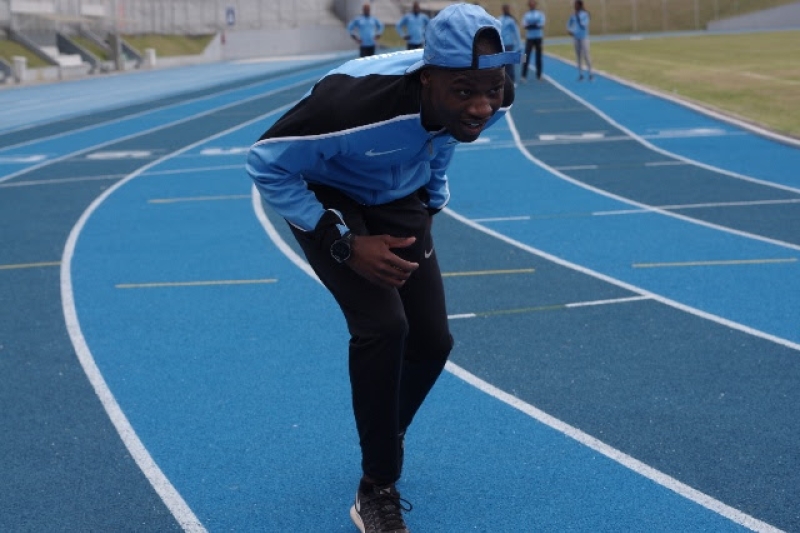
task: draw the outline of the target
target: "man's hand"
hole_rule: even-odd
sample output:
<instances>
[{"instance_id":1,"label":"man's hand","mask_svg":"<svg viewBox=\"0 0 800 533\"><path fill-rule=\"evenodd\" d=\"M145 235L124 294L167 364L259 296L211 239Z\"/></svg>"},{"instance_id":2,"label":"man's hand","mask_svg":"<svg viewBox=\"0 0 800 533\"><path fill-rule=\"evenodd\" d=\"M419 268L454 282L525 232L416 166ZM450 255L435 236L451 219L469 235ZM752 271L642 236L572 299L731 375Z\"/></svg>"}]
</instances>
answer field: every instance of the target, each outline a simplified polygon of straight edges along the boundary
<instances>
[{"instance_id":1,"label":"man's hand","mask_svg":"<svg viewBox=\"0 0 800 533\"><path fill-rule=\"evenodd\" d=\"M360 275L373 283L390 288L399 288L406 282L414 271L419 267L418 263L406 261L392 252L392 248L405 248L412 245L415 241L415 237L401 238L384 235L366 236L355 236L351 245L351 257L346 261L347 265Z\"/></svg>"}]
</instances>

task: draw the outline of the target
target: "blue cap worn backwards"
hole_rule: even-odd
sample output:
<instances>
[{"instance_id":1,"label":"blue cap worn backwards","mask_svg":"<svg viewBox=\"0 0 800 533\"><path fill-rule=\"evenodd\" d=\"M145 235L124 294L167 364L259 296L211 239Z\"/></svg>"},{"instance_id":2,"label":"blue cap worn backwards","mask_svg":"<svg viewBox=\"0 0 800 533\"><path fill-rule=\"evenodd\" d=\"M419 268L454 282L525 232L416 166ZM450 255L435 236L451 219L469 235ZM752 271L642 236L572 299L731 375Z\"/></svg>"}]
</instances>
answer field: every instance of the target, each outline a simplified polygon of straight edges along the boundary
<instances>
[{"instance_id":1,"label":"blue cap worn backwards","mask_svg":"<svg viewBox=\"0 0 800 533\"><path fill-rule=\"evenodd\" d=\"M423 58L406 69L409 73L426 66L450 69L485 69L520 63L521 51L502 52L497 54L475 56L475 39L482 30L489 29L495 31L502 47L502 41L499 22L481 7L473 4L460 3L449 6L437 14L431 21L426 29Z\"/></svg>"}]
</instances>

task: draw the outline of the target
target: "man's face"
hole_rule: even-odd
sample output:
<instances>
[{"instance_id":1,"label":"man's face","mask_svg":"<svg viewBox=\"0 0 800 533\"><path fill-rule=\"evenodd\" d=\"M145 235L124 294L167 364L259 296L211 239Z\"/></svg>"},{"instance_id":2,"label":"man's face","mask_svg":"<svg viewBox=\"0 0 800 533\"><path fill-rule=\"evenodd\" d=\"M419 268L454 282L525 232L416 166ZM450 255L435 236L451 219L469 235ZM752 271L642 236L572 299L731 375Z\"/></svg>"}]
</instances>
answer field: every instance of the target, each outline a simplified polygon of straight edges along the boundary
<instances>
[{"instance_id":1,"label":"man's face","mask_svg":"<svg viewBox=\"0 0 800 533\"><path fill-rule=\"evenodd\" d=\"M423 87L423 123L428 128L443 127L459 142L471 142L477 139L487 122L502 105L504 94L505 70L501 67L492 69L451 71L436 69L425 69L420 74Z\"/></svg>"}]
</instances>

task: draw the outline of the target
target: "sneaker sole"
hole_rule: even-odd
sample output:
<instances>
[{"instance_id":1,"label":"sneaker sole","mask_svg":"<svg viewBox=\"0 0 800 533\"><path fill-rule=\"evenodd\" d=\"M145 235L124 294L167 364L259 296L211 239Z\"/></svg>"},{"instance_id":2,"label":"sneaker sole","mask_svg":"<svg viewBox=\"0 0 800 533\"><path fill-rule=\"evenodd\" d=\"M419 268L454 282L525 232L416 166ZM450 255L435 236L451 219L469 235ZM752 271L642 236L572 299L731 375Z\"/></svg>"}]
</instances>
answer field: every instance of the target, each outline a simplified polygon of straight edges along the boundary
<instances>
[{"instance_id":1,"label":"sneaker sole","mask_svg":"<svg viewBox=\"0 0 800 533\"><path fill-rule=\"evenodd\" d=\"M365 533L365 528L362 520L356 510L355 505L353 505L350 510L350 515L351 519L356 526L360 531L361 533Z\"/></svg>"}]
</instances>

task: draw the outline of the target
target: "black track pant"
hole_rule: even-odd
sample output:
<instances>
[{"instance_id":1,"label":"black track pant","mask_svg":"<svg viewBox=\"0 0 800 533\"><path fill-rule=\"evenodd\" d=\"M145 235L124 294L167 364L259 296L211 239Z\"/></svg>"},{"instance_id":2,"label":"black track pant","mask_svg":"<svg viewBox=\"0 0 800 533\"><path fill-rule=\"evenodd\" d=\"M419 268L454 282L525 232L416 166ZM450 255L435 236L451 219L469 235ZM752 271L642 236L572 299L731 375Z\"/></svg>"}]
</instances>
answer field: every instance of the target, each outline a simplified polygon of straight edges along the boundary
<instances>
[{"instance_id":1,"label":"black track pant","mask_svg":"<svg viewBox=\"0 0 800 533\"><path fill-rule=\"evenodd\" d=\"M394 482L400 477L399 434L404 432L442 371L453 344L448 325L442 280L431 236L431 217L417 194L387 204L376 206L362 206L335 190L325 187L311 186L324 207L340 210L348 226L356 235L389 235L397 237L416 236L416 241L410 248L394 250L398 255L420 265L403 287L396 289L379 287L358 275L345 264L338 264L311 234L292 228L311 266L343 310L351 337L349 345L349 366L353 407L361 445L363 473L380 483Z\"/></svg>"},{"instance_id":2,"label":"black track pant","mask_svg":"<svg viewBox=\"0 0 800 533\"><path fill-rule=\"evenodd\" d=\"M527 79L528 70L531 57L531 51L535 49L535 66L537 79L542 77L542 46L543 38L534 38L532 39L527 39L525 47L525 62L522 69L522 77Z\"/></svg>"}]
</instances>

